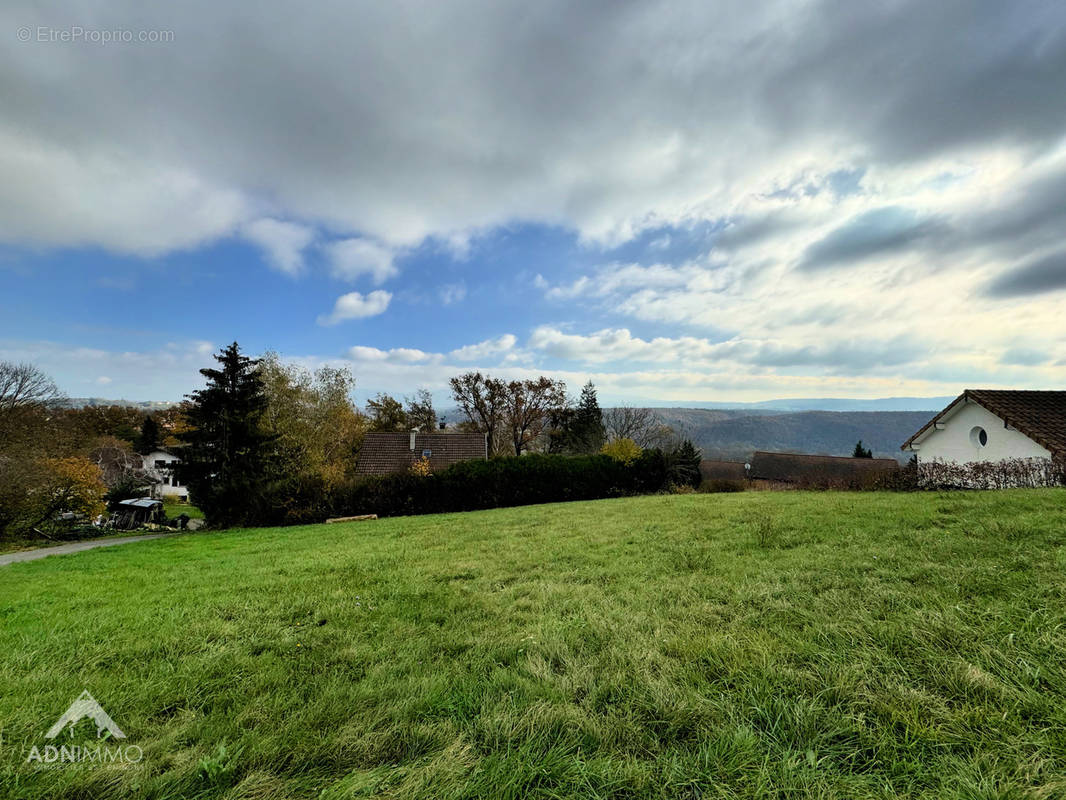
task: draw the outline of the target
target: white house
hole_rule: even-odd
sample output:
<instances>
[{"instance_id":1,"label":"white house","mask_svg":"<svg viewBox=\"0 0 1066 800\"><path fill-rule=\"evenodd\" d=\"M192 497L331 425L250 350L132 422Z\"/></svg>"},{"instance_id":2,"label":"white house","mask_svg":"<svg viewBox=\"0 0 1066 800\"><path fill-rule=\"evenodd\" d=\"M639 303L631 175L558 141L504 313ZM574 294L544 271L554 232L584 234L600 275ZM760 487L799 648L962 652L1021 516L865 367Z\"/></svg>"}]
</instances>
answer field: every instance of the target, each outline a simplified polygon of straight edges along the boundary
<instances>
[{"instance_id":1,"label":"white house","mask_svg":"<svg viewBox=\"0 0 1066 800\"><path fill-rule=\"evenodd\" d=\"M964 465L1013 461L1047 462L1066 458L1066 391L966 390L902 445L902 450L914 452L920 468L938 463Z\"/></svg>"},{"instance_id":2,"label":"white house","mask_svg":"<svg viewBox=\"0 0 1066 800\"><path fill-rule=\"evenodd\" d=\"M180 484L178 479L174 472L174 465L180 463L180 459L170 451L163 449L158 449L143 456L145 470L152 479L156 482L153 488L153 496L160 498L167 496L175 496L183 502L188 502L188 489Z\"/></svg>"}]
</instances>

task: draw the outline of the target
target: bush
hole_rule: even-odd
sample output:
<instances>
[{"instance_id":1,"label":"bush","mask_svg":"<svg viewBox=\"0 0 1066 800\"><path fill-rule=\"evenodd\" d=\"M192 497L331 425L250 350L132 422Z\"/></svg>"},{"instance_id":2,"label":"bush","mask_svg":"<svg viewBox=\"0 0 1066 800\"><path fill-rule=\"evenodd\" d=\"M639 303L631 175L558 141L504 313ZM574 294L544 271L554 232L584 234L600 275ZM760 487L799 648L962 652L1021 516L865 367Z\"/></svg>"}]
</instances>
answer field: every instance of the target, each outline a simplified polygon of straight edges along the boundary
<instances>
[{"instance_id":1,"label":"bush","mask_svg":"<svg viewBox=\"0 0 1066 800\"><path fill-rule=\"evenodd\" d=\"M627 465L634 463L641 456L642 450L631 438L621 438L610 441L604 444L600 450L600 454L608 456Z\"/></svg>"},{"instance_id":2,"label":"bush","mask_svg":"<svg viewBox=\"0 0 1066 800\"><path fill-rule=\"evenodd\" d=\"M667 487L667 462L660 450L643 451L629 464L605 455L573 456L537 454L513 458L461 462L432 475L422 476L405 473L372 477L340 487L333 492L329 504L334 516L374 513L380 516L390 516L465 511L543 503L593 499L660 492Z\"/></svg>"},{"instance_id":3,"label":"bush","mask_svg":"<svg viewBox=\"0 0 1066 800\"><path fill-rule=\"evenodd\" d=\"M1066 464L1057 459L1026 458L1022 459L1006 459L994 462L989 461L964 463L934 461L922 463L916 467L916 484L924 489L989 489L1014 488L1040 488L1064 485L1066 481Z\"/></svg>"}]
</instances>

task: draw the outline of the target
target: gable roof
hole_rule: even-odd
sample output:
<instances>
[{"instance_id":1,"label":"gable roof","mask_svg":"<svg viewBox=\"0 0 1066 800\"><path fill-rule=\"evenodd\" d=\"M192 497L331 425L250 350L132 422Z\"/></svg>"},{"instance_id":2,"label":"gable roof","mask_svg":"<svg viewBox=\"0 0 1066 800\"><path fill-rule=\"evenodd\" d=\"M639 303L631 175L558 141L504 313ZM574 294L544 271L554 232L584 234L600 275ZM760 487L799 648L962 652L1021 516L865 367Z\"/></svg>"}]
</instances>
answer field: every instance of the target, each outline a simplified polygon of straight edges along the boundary
<instances>
[{"instance_id":1,"label":"gable roof","mask_svg":"<svg viewBox=\"0 0 1066 800\"><path fill-rule=\"evenodd\" d=\"M935 416L901 446L904 451L960 404L968 401L977 403L1032 440L1057 456L1066 455L1066 391L991 390L979 389L968 389Z\"/></svg>"},{"instance_id":2,"label":"gable roof","mask_svg":"<svg viewBox=\"0 0 1066 800\"><path fill-rule=\"evenodd\" d=\"M750 478L786 482L809 482L845 480L853 480L898 469L899 465L896 460L879 458L874 459L756 451L753 455L749 472Z\"/></svg>"},{"instance_id":3,"label":"gable roof","mask_svg":"<svg viewBox=\"0 0 1066 800\"><path fill-rule=\"evenodd\" d=\"M699 468L702 480L742 480L748 477L744 462L709 460L700 460Z\"/></svg>"},{"instance_id":4,"label":"gable roof","mask_svg":"<svg viewBox=\"0 0 1066 800\"><path fill-rule=\"evenodd\" d=\"M430 469L435 472L460 461L487 458L487 443L485 435L480 433L416 433L414 450L410 446L411 432L377 432L366 434L357 462L356 474L386 474L408 470L416 460L422 457L423 451L430 450Z\"/></svg>"}]
</instances>

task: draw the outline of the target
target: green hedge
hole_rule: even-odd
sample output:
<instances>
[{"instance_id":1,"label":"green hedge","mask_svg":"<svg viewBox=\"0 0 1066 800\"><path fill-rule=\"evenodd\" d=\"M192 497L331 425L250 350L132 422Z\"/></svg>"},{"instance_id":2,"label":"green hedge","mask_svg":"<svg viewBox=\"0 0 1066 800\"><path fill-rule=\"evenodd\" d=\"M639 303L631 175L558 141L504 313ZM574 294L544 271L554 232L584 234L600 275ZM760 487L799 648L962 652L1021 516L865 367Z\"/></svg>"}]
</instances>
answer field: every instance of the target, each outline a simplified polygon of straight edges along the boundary
<instances>
[{"instance_id":1,"label":"green hedge","mask_svg":"<svg viewBox=\"0 0 1066 800\"><path fill-rule=\"evenodd\" d=\"M671 472L667 457L659 451L650 449L628 466L605 455L573 456L536 454L513 458L461 462L437 473L425 477L404 473L372 477L335 489L330 504L334 517L372 513L381 516L410 515L473 510L554 502L595 499L657 492L666 488Z\"/></svg>"}]
</instances>

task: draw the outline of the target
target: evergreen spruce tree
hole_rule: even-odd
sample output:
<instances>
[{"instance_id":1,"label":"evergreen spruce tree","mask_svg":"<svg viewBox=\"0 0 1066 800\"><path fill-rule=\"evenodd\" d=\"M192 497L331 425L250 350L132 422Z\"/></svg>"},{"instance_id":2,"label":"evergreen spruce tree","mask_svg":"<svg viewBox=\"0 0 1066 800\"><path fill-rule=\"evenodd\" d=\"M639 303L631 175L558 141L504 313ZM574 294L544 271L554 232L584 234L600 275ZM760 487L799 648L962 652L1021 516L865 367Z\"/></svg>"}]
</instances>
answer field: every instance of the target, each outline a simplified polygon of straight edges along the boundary
<instances>
[{"instance_id":1,"label":"evergreen spruce tree","mask_svg":"<svg viewBox=\"0 0 1066 800\"><path fill-rule=\"evenodd\" d=\"M864 458L873 459L872 449L864 448L862 440L859 440L856 444L852 456L854 458Z\"/></svg>"},{"instance_id":2,"label":"evergreen spruce tree","mask_svg":"<svg viewBox=\"0 0 1066 800\"><path fill-rule=\"evenodd\" d=\"M678 485L687 485L697 488L701 482L700 463L702 456L700 450L695 447L691 440L686 439L669 455L669 480Z\"/></svg>"},{"instance_id":3,"label":"evergreen spruce tree","mask_svg":"<svg viewBox=\"0 0 1066 800\"><path fill-rule=\"evenodd\" d=\"M606 440L606 434L602 411L599 405L594 384L589 380L584 386L575 412L572 425L574 449L578 452L585 453L596 453L602 448Z\"/></svg>"},{"instance_id":4,"label":"evergreen spruce tree","mask_svg":"<svg viewBox=\"0 0 1066 800\"><path fill-rule=\"evenodd\" d=\"M159 426L153 417L147 416L142 424L140 433L137 440L137 451L142 454L147 454L158 449L161 445L161 434Z\"/></svg>"},{"instance_id":5,"label":"evergreen spruce tree","mask_svg":"<svg viewBox=\"0 0 1066 800\"><path fill-rule=\"evenodd\" d=\"M272 478L272 457L274 437L264 432L259 423L267 404L267 399L258 369L258 362L241 354L235 341L214 357L222 368L199 370L207 379L206 387L188 396L191 403L185 415L191 429L178 435L185 444L177 471L179 479L189 487L191 497L204 513L209 523L215 526L237 525L252 518L264 497L266 486Z\"/></svg>"},{"instance_id":6,"label":"evergreen spruce tree","mask_svg":"<svg viewBox=\"0 0 1066 800\"><path fill-rule=\"evenodd\" d=\"M602 411L599 405L594 384L589 380L583 388L577 406L557 409L552 412L550 426L551 430L549 448L549 452L556 453L581 454L598 453L606 441L606 435Z\"/></svg>"}]
</instances>

